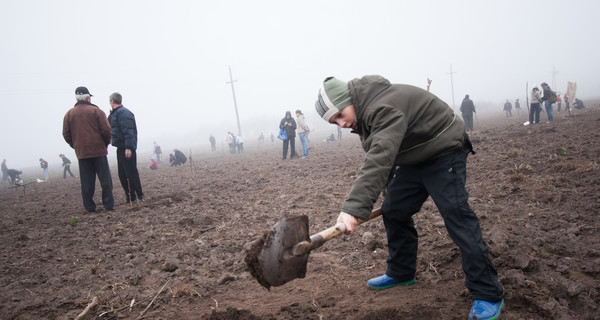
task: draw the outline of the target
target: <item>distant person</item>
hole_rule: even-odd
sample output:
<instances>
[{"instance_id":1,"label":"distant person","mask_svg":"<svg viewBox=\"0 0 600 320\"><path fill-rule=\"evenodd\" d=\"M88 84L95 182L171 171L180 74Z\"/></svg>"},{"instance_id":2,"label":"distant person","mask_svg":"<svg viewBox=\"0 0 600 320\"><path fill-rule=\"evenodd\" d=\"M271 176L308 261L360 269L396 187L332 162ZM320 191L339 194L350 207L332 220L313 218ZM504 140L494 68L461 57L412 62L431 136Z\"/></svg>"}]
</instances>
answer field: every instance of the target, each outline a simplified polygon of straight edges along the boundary
<instances>
[{"instance_id":1,"label":"distant person","mask_svg":"<svg viewBox=\"0 0 600 320\"><path fill-rule=\"evenodd\" d=\"M579 99L575 98L574 100L573 107L576 109L580 110L585 108L583 101Z\"/></svg>"},{"instance_id":2,"label":"distant person","mask_svg":"<svg viewBox=\"0 0 600 320\"><path fill-rule=\"evenodd\" d=\"M431 93L418 87L400 84L393 84L381 76L371 75L345 82L330 76L324 80L318 94L315 106L317 113L326 121L344 128L350 128L359 136L366 154L359 173L343 203L336 222L344 225L343 232L350 234L358 230L359 220L368 221L374 205L385 190L381 210L387 237L388 256L386 272L367 281L367 287L378 290L414 284L417 270L418 235L413 218L428 198L432 198L444 220L446 230L460 251L466 286L474 300L468 319L497 319L504 305L503 292L488 252L477 216L468 204L468 193L465 186L467 174L467 156L473 149L466 133L464 123L446 103ZM345 149L338 152L344 154L350 151ZM346 164L340 163L338 168L343 168Z\"/></svg>"},{"instance_id":3,"label":"distant person","mask_svg":"<svg viewBox=\"0 0 600 320\"><path fill-rule=\"evenodd\" d=\"M297 123L297 131L302 147L303 151L302 158L306 158L308 155L308 148L307 135L310 131L308 127L305 122L305 118L302 112L298 109L295 113L296 113Z\"/></svg>"},{"instance_id":4,"label":"distant person","mask_svg":"<svg viewBox=\"0 0 600 320\"><path fill-rule=\"evenodd\" d=\"M149 167L151 170L155 170L158 169L158 165L157 160L156 162L154 158L152 158L150 159L150 163Z\"/></svg>"},{"instance_id":5,"label":"distant person","mask_svg":"<svg viewBox=\"0 0 600 320\"><path fill-rule=\"evenodd\" d=\"M265 138L263 132L261 132L260 136L258 138L258 143L260 144L264 144Z\"/></svg>"},{"instance_id":6,"label":"distant person","mask_svg":"<svg viewBox=\"0 0 600 320\"><path fill-rule=\"evenodd\" d=\"M48 162L46 161L42 158L39 159L40 163L40 166L43 170L44 180L48 181Z\"/></svg>"},{"instance_id":7,"label":"distant person","mask_svg":"<svg viewBox=\"0 0 600 320\"><path fill-rule=\"evenodd\" d=\"M83 203L84 207L88 213L96 212L96 204L93 198L95 190L96 175L100 182L102 190L102 203L106 211L114 210L114 201L112 189L112 180L107 157L107 148L111 141L111 128L105 113L98 107L90 102L92 96L86 87L77 87L75 93L77 102L74 107L66 112L63 122L63 136L65 140L75 151L78 160Z\"/></svg>"},{"instance_id":8,"label":"distant person","mask_svg":"<svg viewBox=\"0 0 600 320\"><path fill-rule=\"evenodd\" d=\"M243 137L242 139L241 135L237 135L235 139L236 146L237 148L237 152L241 154L244 149L244 147L243 142L244 144Z\"/></svg>"},{"instance_id":9,"label":"distant person","mask_svg":"<svg viewBox=\"0 0 600 320\"><path fill-rule=\"evenodd\" d=\"M286 160L288 148L289 146L290 152L290 159L296 158L295 145L295 131L297 126L296 122L292 117L290 111L287 111L284 118L281 119L279 126L279 128L285 130L287 134L287 139L283 141L283 155L282 160Z\"/></svg>"},{"instance_id":10,"label":"distant person","mask_svg":"<svg viewBox=\"0 0 600 320\"><path fill-rule=\"evenodd\" d=\"M270 132L270 139L272 143L274 142L275 138L274 134L272 133L274 132Z\"/></svg>"},{"instance_id":11,"label":"distant person","mask_svg":"<svg viewBox=\"0 0 600 320\"><path fill-rule=\"evenodd\" d=\"M156 160L158 164L162 163L161 155L162 155L161 147L156 143L158 142L154 142L153 152L155 156Z\"/></svg>"},{"instance_id":12,"label":"distant person","mask_svg":"<svg viewBox=\"0 0 600 320\"><path fill-rule=\"evenodd\" d=\"M560 112L561 112L562 100L563 100L560 95L561 94L558 94L556 99L557 105L557 111ZM565 97L566 99L566 96Z\"/></svg>"},{"instance_id":13,"label":"distant person","mask_svg":"<svg viewBox=\"0 0 600 320\"><path fill-rule=\"evenodd\" d=\"M174 149L174 155L173 164L172 162L171 166L179 166L185 164L187 160L187 158L184 153L177 149Z\"/></svg>"},{"instance_id":14,"label":"distant person","mask_svg":"<svg viewBox=\"0 0 600 320\"><path fill-rule=\"evenodd\" d=\"M110 94L109 101L111 109L108 119L112 129L112 144L116 149L116 153L119 179L125 194L125 200L119 204L139 203L143 201L143 194L142 187L137 166L137 148L138 134L136 122L134 114L122 104L122 95L117 92Z\"/></svg>"},{"instance_id":15,"label":"distant person","mask_svg":"<svg viewBox=\"0 0 600 320\"><path fill-rule=\"evenodd\" d=\"M211 134L209 138L209 141L211 145L211 149L213 152L216 151L216 140L213 134Z\"/></svg>"},{"instance_id":16,"label":"distant person","mask_svg":"<svg viewBox=\"0 0 600 320\"><path fill-rule=\"evenodd\" d=\"M342 138L342 132L341 127L337 127L337 132L338 140L341 140Z\"/></svg>"},{"instance_id":17,"label":"distant person","mask_svg":"<svg viewBox=\"0 0 600 320\"><path fill-rule=\"evenodd\" d=\"M532 90L531 95L531 99L529 115L529 123L532 124L539 124L541 108L541 98L539 89L535 86Z\"/></svg>"},{"instance_id":18,"label":"distant person","mask_svg":"<svg viewBox=\"0 0 600 320\"><path fill-rule=\"evenodd\" d=\"M236 152L235 136L234 136L232 132L228 131L226 138L226 142L228 145L230 150L230 154L235 154Z\"/></svg>"},{"instance_id":19,"label":"distant person","mask_svg":"<svg viewBox=\"0 0 600 320\"><path fill-rule=\"evenodd\" d=\"M71 177L75 177L74 176L70 169L71 163L71 161L63 154L59 154L59 157L62 159L63 163L62 165L64 169L63 172L63 179L66 179L66 177L67 171Z\"/></svg>"},{"instance_id":20,"label":"distant person","mask_svg":"<svg viewBox=\"0 0 600 320\"><path fill-rule=\"evenodd\" d=\"M554 119L552 111L552 104L556 102L556 96L555 94L548 85L548 84L544 82L544 83L541 84L543 92L542 98L541 99L544 103L545 108L548 118L548 122L550 123L554 122Z\"/></svg>"},{"instance_id":21,"label":"distant person","mask_svg":"<svg viewBox=\"0 0 600 320\"><path fill-rule=\"evenodd\" d=\"M466 131L473 131L473 114L476 113L475 107L473 102L470 98L468 94L466 94L461 104L460 109L462 117L465 123Z\"/></svg>"},{"instance_id":22,"label":"distant person","mask_svg":"<svg viewBox=\"0 0 600 320\"><path fill-rule=\"evenodd\" d=\"M517 116L520 116L520 112L521 108L520 106L519 99L516 99L515 103L514 105L517 112Z\"/></svg>"},{"instance_id":23,"label":"distant person","mask_svg":"<svg viewBox=\"0 0 600 320\"><path fill-rule=\"evenodd\" d=\"M22 183L22 181L20 177L20 175L23 172L15 169L7 169L7 174L10 178L10 183L13 185Z\"/></svg>"},{"instance_id":24,"label":"distant person","mask_svg":"<svg viewBox=\"0 0 600 320\"><path fill-rule=\"evenodd\" d=\"M169 162L170 166L174 166L175 158L174 154L170 153L172 154L169 154Z\"/></svg>"},{"instance_id":25,"label":"distant person","mask_svg":"<svg viewBox=\"0 0 600 320\"><path fill-rule=\"evenodd\" d=\"M504 105L504 109L506 116L506 118L512 117L512 111L511 113L512 108L512 104L510 103L508 99L506 99L506 101Z\"/></svg>"},{"instance_id":26,"label":"distant person","mask_svg":"<svg viewBox=\"0 0 600 320\"><path fill-rule=\"evenodd\" d=\"M6 159L3 159L1 166L2 176L2 181L6 181L8 177L7 171L8 169L6 163Z\"/></svg>"},{"instance_id":27,"label":"distant person","mask_svg":"<svg viewBox=\"0 0 600 320\"><path fill-rule=\"evenodd\" d=\"M570 103L568 95L564 95L565 109L565 111L569 112L569 115L571 110L570 107Z\"/></svg>"}]
</instances>

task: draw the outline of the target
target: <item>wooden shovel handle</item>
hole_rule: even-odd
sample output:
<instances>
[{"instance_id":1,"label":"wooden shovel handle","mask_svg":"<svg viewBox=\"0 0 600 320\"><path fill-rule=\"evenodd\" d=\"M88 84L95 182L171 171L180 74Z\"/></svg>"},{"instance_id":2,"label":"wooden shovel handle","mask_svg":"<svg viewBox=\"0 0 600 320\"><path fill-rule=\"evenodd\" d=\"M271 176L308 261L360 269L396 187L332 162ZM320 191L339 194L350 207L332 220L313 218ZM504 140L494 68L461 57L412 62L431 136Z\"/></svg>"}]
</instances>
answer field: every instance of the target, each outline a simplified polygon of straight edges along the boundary
<instances>
[{"instance_id":1,"label":"wooden shovel handle","mask_svg":"<svg viewBox=\"0 0 600 320\"><path fill-rule=\"evenodd\" d=\"M292 251L295 256L301 255L320 247L326 242L344 233L345 233L345 226L342 222L335 225L318 233L317 233L310 236L310 241L304 241L299 243L294 246ZM372 211L367 222L381 215L381 207ZM367 221L358 218L359 225Z\"/></svg>"}]
</instances>

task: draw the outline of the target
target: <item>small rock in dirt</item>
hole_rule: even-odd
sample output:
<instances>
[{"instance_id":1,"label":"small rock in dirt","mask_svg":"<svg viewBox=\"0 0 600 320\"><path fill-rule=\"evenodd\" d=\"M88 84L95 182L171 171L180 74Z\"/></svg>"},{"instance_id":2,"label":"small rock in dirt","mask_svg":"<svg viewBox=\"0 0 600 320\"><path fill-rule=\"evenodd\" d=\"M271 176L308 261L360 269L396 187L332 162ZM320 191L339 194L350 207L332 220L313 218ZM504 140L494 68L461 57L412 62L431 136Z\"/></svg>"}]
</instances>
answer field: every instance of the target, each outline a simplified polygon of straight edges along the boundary
<instances>
[{"instance_id":1,"label":"small rock in dirt","mask_svg":"<svg viewBox=\"0 0 600 320\"><path fill-rule=\"evenodd\" d=\"M316 301L318 305L322 308L332 307L336 305L336 302L334 297L328 296L330 297L325 297L317 298Z\"/></svg>"},{"instance_id":2,"label":"small rock in dirt","mask_svg":"<svg viewBox=\"0 0 600 320\"><path fill-rule=\"evenodd\" d=\"M493 230L490 235L489 240L490 238L490 243L498 245L506 244L507 241L509 237L508 236L504 231L500 230Z\"/></svg>"},{"instance_id":3,"label":"small rock in dirt","mask_svg":"<svg viewBox=\"0 0 600 320\"><path fill-rule=\"evenodd\" d=\"M195 224L194 220L191 218L182 218L178 223L180 226L185 227L193 227Z\"/></svg>"},{"instance_id":4,"label":"small rock in dirt","mask_svg":"<svg viewBox=\"0 0 600 320\"><path fill-rule=\"evenodd\" d=\"M387 258L386 250L379 248L372 251L372 258L376 260L385 259Z\"/></svg>"},{"instance_id":5,"label":"small rock in dirt","mask_svg":"<svg viewBox=\"0 0 600 320\"><path fill-rule=\"evenodd\" d=\"M445 224L443 220L438 220L440 221L436 221L432 224L435 226L441 228L445 227Z\"/></svg>"},{"instance_id":6,"label":"small rock in dirt","mask_svg":"<svg viewBox=\"0 0 600 320\"><path fill-rule=\"evenodd\" d=\"M371 252L372 251L382 248L383 246L380 240L375 237L372 232L365 232L361 238L361 242L366 249Z\"/></svg>"},{"instance_id":7,"label":"small rock in dirt","mask_svg":"<svg viewBox=\"0 0 600 320\"><path fill-rule=\"evenodd\" d=\"M525 280L524 282L526 286L532 289L539 290L539 288L536 282L529 280Z\"/></svg>"},{"instance_id":8,"label":"small rock in dirt","mask_svg":"<svg viewBox=\"0 0 600 320\"><path fill-rule=\"evenodd\" d=\"M510 284L516 286L517 286L524 283L526 279L524 274L522 270L516 269L512 269L506 271L501 274L502 276L501 282L507 285Z\"/></svg>"},{"instance_id":9,"label":"small rock in dirt","mask_svg":"<svg viewBox=\"0 0 600 320\"><path fill-rule=\"evenodd\" d=\"M236 280L235 276L234 276L230 274L226 274L224 275L218 279L217 284L219 285L226 284L228 283Z\"/></svg>"},{"instance_id":10,"label":"small rock in dirt","mask_svg":"<svg viewBox=\"0 0 600 320\"><path fill-rule=\"evenodd\" d=\"M568 285L567 292L570 297L574 297L580 294L583 290L583 285L579 284L581 283L574 282L572 282Z\"/></svg>"},{"instance_id":11,"label":"small rock in dirt","mask_svg":"<svg viewBox=\"0 0 600 320\"><path fill-rule=\"evenodd\" d=\"M520 251L515 254L513 258L514 260L514 267L520 269L524 270L529 266L531 259L526 253Z\"/></svg>"},{"instance_id":12,"label":"small rock in dirt","mask_svg":"<svg viewBox=\"0 0 600 320\"><path fill-rule=\"evenodd\" d=\"M551 311L555 308L559 306L560 306L559 302L553 298L551 296L546 303L544 303L540 306L542 309L550 312Z\"/></svg>"},{"instance_id":13,"label":"small rock in dirt","mask_svg":"<svg viewBox=\"0 0 600 320\"><path fill-rule=\"evenodd\" d=\"M175 264L170 262L166 262L161 269L162 271L169 272L173 272L177 270L178 268L179 267Z\"/></svg>"}]
</instances>

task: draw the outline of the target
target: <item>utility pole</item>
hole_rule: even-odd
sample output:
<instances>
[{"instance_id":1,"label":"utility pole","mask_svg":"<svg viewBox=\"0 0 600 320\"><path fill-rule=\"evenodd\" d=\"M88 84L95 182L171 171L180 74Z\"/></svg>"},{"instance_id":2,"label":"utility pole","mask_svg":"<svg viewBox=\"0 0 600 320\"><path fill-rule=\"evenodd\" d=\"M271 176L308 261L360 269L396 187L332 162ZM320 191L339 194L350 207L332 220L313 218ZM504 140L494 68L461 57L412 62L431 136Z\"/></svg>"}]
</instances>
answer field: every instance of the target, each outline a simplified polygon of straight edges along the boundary
<instances>
[{"instance_id":1,"label":"utility pole","mask_svg":"<svg viewBox=\"0 0 600 320\"><path fill-rule=\"evenodd\" d=\"M553 64L552 79L552 86L553 90L557 91L556 84L556 76L558 73L559 72L555 70L555 66Z\"/></svg>"},{"instance_id":2,"label":"utility pole","mask_svg":"<svg viewBox=\"0 0 600 320\"><path fill-rule=\"evenodd\" d=\"M239 117L238 110L237 106L235 93L234 86L234 82L237 82L237 80L233 80L232 75L231 68L229 65L229 69L230 81L225 83L230 84L231 84L232 91L233 97L234 106L236 115L238 131L238 133L241 137L242 135L242 134Z\"/></svg>"},{"instance_id":3,"label":"utility pole","mask_svg":"<svg viewBox=\"0 0 600 320\"><path fill-rule=\"evenodd\" d=\"M451 78L451 82L452 96L452 108L455 109L454 93L453 84L453 74L458 72L453 72L452 69L452 65L450 65L450 73L449 73Z\"/></svg>"}]
</instances>

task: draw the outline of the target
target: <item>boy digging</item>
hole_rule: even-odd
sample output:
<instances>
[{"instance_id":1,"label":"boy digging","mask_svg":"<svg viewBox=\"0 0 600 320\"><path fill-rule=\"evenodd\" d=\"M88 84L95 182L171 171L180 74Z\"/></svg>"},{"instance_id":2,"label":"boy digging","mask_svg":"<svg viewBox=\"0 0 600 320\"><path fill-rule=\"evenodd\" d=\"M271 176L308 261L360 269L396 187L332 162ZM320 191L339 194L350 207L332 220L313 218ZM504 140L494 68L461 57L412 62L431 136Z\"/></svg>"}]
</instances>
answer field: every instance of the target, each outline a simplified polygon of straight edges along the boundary
<instances>
[{"instance_id":1,"label":"boy digging","mask_svg":"<svg viewBox=\"0 0 600 320\"><path fill-rule=\"evenodd\" d=\"M349 196L344 202L336 223L344 223L347 235L353 232L358 228L358 219L367 220L379 194L388 186L382 207L382 213L388 241L387 271L383 275L370 279L366 284L373 289L382 289L415 283L418 236L411 216L418 212L426 199L431 196L444 220L449 235L460 249L463 269L466 275L465 284L470 291L474 300L468 319L497 319L504 306L503 289L498 281L497 274L488 255L488 246L483 240L478 218L468 204L468 194L465 187L466 177L466 161L468 153L474 153L465 131L465 124L448 105L434 95L422 89L408 85L392 84L382 76L373 75L345 82L332 77L325 79L319 92L315 108L324 120L343 128L351 128L353 133L359 134L366 155L364 163L357 178L353 183Z\"/></svg>"}]
</instances>

